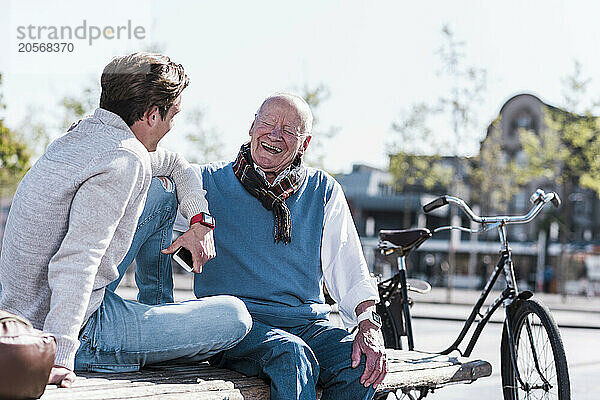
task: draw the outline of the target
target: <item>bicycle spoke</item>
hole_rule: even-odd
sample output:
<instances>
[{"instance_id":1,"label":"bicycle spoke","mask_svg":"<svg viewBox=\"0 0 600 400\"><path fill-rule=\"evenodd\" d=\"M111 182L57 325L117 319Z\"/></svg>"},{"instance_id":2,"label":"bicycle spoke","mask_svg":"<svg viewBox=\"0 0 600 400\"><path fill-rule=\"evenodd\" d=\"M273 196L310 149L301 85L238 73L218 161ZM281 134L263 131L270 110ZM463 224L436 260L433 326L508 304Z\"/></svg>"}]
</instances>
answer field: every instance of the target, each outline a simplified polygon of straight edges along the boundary
<instances>
[{"instance_id":1,"label":"bicycle spoke","mask_svg":"<svg viewBox=\"0 0 600 400\"><path fill-rule=\"evenodd\" d=\"M545 328L538 315L534 313L528 313L522 320L518 331L515 332L515 343L517 358L517 363L522 380L528 387L523 388L518 382L516 389L518 399L558 399L557 388L558 387L557 376L553 352L551 344ZM544 386L550 385L549 391L544 388Z\"/></svg>"}]
</instances>

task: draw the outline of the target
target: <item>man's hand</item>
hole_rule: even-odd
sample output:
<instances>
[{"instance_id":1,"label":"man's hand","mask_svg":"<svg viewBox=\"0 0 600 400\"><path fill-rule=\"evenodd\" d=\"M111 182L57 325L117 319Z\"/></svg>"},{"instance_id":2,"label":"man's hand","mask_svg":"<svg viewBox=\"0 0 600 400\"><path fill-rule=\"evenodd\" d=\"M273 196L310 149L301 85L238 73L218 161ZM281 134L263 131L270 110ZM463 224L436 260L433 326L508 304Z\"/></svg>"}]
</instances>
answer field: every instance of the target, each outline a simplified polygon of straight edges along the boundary
<instances>
[{"instance_id":1,"label":"man's hand","mask_svg":"<svg viewBox=\"0 0 600 400\"><path fill-rule=\"evenodd\" d=\"M165 254L173 254L178 248L183 246L191 252L193 261L193 272L198 273L202 273L202 266L208 261L216 256L213 233L213 229L198 223L194 223L187 232L182 235L176 240L166 249L161 251Z\"/></svg>"},{"instance_id":2,"label":"man's hand","mask_svg":"<svg viewBox=\"0 0 600 400\"><path fill-rule=\"evenodd\" d=\"M369 321L365 320L360 322L358 332L355 337L353 345L352 356L352 367L355 368L360 364L361 354L365 354L366 358L366 364L365 369L360 379L361 384L367 387L373 384L375 388L383 381L387 373L387 360L384 345L383 337L378 327Z\"/></svg>"},{"instance_id":3,"label":"man's hand","mask_svg":"<svg viewBox=\"0 0 600 400\"><path fill-rule=\"evenodd\" d=\"M71 386L74 381L76 376L74 372L64 367L56 365L52 367L48 380L48 384L55 384L61 387L67 388Z\"/></svg>"}]
</instances>

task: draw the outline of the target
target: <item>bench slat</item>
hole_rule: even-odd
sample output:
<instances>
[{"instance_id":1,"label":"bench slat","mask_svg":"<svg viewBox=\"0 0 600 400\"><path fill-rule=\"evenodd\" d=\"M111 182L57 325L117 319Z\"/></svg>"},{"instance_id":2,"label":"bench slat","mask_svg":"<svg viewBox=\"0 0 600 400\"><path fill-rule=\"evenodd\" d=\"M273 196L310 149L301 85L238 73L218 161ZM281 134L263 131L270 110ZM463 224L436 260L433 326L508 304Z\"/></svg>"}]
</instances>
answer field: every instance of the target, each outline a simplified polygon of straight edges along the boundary
<instances>
[{"instance_id":1,"label":"bench slat","mask_svg":"<svg viewBox=\"0 0 600 400\"><path fill-rule=\"evenodd\" d=\"M115 374L81 373L71 388L65 390L49 384L41 400L99 399L182 399L234 400L243 399L269 399L269 387L262 379L247 377L233 371L214 368L205 363L196 365L178 365L156 366L137 372ZM470 360L462 357L441 355L414 351L388 350L389 371L383 383L378 388L377 392L387 392L402 388L410 388L427 387L436 388L446 384L462 382L469 383L481 377L491 375L491 366L488 362L480 360Z\"/></svg>"}]
</instances>

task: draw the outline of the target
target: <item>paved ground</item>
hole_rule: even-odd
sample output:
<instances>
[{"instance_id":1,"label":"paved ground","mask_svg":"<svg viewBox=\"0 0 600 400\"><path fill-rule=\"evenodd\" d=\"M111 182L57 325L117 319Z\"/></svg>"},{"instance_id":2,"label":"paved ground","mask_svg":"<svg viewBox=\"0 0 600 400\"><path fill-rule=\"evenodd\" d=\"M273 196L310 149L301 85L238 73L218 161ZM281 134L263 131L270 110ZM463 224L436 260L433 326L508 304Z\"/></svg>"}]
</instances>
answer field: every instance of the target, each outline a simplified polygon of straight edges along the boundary
<instances>
[{"instance_id":1,"label":"paved ground","mask_svg":"<svg viewBox=\"0 0 600 400\"><path fill-rule=\"evenodd\" d=\"M600 362L599 335L597 331L586 329L561 328L561 334L566 351L571 383L572 398L576 400L595 400L599 398L600 388ZM498 324L490 324L484 330L474 350L472 357L484 359L492 364L492 376L480 379L469 385L459 385L444 387L429 395L426 399L443 400L483 399L489 400L502 399L500 369L500 343L502 326ZM416 338L415 345L419 350L438 351L447 346L457 335L462 326L460 322L421 319L417 319L413 321Z\"/></svg>"},{"instance_id":2,"label":"paved ground","mask_svg":"<svg viewBox=\"0 0 600 400\"><path fill-rule=\"evenodd\" d=\"M550 308L554 311L559 310L600 312L600 296L593 297L577 296L562 296L557 294L535 293L535 297L541 300ZM473 305L480 295L479 291L463 289L456 289L451 292L450 301L448 301L448 290L445 288L432 288L431 292L427 294L411 294L417 302L438 303L449 303L457 305ZM498 291L492 291L489 296L486 304L490 303L501 293Z\"/></svg>"},{"instance_id":3,"label":"paved ground","mask_svg":"<svg viewBox=\"0 0 600 400\"><path fill-rule=\"evenodd\" d=\"M567 297L564 301L560 295L539 294L535 293L533 297L540 300L550 309L555 320L560 327L565 327L596 329L600 329L600 297ZM417 294L411 296L416 300L411 313L416 317L437 319L464 320L469 316L473 306L479 297L479 292L464 290L454 290L452 296L452 303L446 303L446 289L434 288L431 293L425 295ZM494 313L491 322L502 322L504 318L504 309L500 308ZM482 312L486 310L487 305L498 296L500 292L492 292L488 298L486 305L482 308Z\"/></svg>"}]
</instances>

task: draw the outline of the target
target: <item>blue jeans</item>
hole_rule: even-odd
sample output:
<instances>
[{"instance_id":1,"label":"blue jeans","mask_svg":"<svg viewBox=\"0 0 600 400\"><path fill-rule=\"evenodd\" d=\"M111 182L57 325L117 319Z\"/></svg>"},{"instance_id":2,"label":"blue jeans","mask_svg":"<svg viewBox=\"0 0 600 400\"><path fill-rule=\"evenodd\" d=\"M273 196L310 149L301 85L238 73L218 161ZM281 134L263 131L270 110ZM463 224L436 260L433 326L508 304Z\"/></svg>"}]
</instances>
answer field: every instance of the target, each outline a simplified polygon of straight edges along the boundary
<instances>
[{"instance_id":1,"label":"blue jeans","mask_svg":"<svg viewBox=\"0 0 600 400\"><path fill-rule=\"evenodd\" d=\"M129 266L135 259L136 263L135 278L138 289L138 301L145 304L154 305L173 302L173 284L171 255L165 255L161 251L169 246L172 241L173 226L176 216L178 207L174 184L169 180L170 187L166 188L162 180L171 178L155 177L152 181L148 192L144 209L139 219L135 234L129 250L122 262L118 265L119 277L106 288L114 292Z\"/></svg>"},{"instance_id":2,"label":"blue jeans","mask_svg":"<svg viewBox=\"0 0 600 400\"><path fill-rule=\"evenodd\" d=\"M373 399L375 390L371 385L367 388L360 384L360 379L365 367L365 356L363 355L359 366L352 368L351 357L353 338L347 331L333 326L329 320L307 321L306 325L282 329L267 325L254 319L252 328L246 337L234 347L215 356L210 360L211 364L218 367L232 369L249 376L257 376L270 381L271 389L271 400L314 400L316 396L315 386L317 382L324 388L321 400L344 400Z\"/></svg>"},{"instance_id":3,"label":"blue jeans","mask_svg":"<svg viewBox=\"0 0 600 400\"><path fill-rule=\"evenodd\" d=\"M136 371L145 365L169 362L196 362L204 360L225 349L231 348L250 331L252 320L243 302L233 296L214 296L172 304L173 294L170 255L163 255L160 251L171 243L172 226L176 215L177 203L174 190L167 190L161 180L153 178L130 250L118 267L120 276L106 290L104 299L97 311L90 317L79 336L80 344L75 361L75 371L115 372ZM136 282L139 289L138 302L123 299L113 292L133 259L136 259Z\"/></svg>"}]
</instances>

